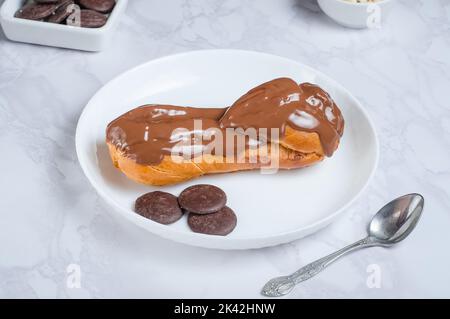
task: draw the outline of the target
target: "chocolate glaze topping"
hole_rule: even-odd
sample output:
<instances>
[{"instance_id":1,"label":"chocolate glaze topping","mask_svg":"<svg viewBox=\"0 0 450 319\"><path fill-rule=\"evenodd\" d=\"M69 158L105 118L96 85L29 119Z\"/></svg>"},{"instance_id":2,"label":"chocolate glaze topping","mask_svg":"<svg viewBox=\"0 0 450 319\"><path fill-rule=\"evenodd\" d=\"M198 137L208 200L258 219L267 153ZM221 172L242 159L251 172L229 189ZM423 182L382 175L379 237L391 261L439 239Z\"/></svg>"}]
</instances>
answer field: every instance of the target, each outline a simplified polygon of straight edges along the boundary
<instances>
[{"instance_id":1,"label":"chocolate glaze topping","mask_svg":"<svg viewBox=\"0 0 450 319\"><path fill-rule=\"evenodd\" d=\"M124 114L110 123L107 128L107 141L123 152L127 156L134 159L138 164L156 165L163 159L164 155L171 155L174 147L182 140L190 139L192 147L187 150L183 149L184 154L188 153L191 159L203 151L207 144L214 140L214 131L221 131L224 138L228 135L224 132L228 128L242 128L269 129L269 138L271 128L278 128L281 139L287 125L297 130L318 133L324 152L328 156L332 155L343 132L344 121L340 111L329 95L318 86L308 83L298 84L289 78L280 78L265 83L251 90L240 98L231 106L227 108L204 108L184 107L168 105L145 105L132 110ZM209 131L210 139L199 140L198 135ZM201 132L198 132L198 123L194 120L201 120ZM225 140L223 154L227 154L225 148ZM251 142L246 139L246 145Z\"/></svg>"}]
</instances>

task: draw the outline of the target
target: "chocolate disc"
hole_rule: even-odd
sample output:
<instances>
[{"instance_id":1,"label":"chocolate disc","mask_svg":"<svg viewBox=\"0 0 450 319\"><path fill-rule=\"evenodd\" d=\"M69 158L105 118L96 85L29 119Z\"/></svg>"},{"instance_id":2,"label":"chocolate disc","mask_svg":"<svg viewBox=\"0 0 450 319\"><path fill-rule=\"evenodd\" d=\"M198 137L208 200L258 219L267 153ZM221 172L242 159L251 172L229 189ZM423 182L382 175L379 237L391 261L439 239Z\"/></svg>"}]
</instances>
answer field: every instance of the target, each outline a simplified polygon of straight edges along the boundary
<instances>
[{"instance_id":1,"label":"chocolate disc","mask_svg":"<svg viewBox=\"0 0 450 319\"><path fill-rule=\"evenodd\" d=\"M101 27L105 24L107 20L106 16L102 14L92 10L81 10L80 13L80 25L81 27L92 28L97 28Z\"/></svg>"},{"instance_id":2,"label":"chocolate disc","mask_svg":"<svg viewBox=\"0 0 450 319\"><path fill-rule=\"evenodd\" d=\"M188 224L192 231L199 233L207 234L212 235L219 235L224 236L230 233L235 227L237 223L237 218L234 212L229 207L225 206L217 212L209 214L200 214L190 213L188 216Z\"/></svg>"},{"instance_id":3,"label":"chocolate disc","mask_svg":"<svg viewBox=\"0 0 450 319\"><path fill-rule=\"evenodd\" d=\"M186 210L193 213L202 214L207 214L215 212L219 210L225 206L227 200L226 195L223 190L213 185L200 184L198 185L191 186L182 191L179 196L178 201L181 207Z\"/></svg>"},{"instance_id":4,"label":"chocolate disc","mask_svg":"<svg viewBox=\"0 0 450 319\"><path fill-rule=\"evenodd\" d=\"M67 17L73 13L73 8L72 11L69 7L69 6L74 4L74 0L59 0L58 6L59 4L59 6L53 14L49 17L48 17L47 21L53 23L60 23L64 21Z\"/></svg>"},{"instance_id":5,"label":"chocolate disc","mask_svg":"<svg viewBox=\"0 0 450 319\"><path fill-rule=\"evenodd\" d=\"M94 10L98 12L105 13L107 13L111 12L115 5L115 0L79 0L80 5L88 9Z\"/></svg>"},{"instance_id":6,"label":"chocolate disc","mask_svg":"<svg viewBox=\"0 0 450 319\"><path fill-rule=\"evenodd\" d=\"M155 191L143 195L136 200L135 205L135 211L142 216L150 219L156 222L163 224L168 224L172 223L176 221L182 217L183 213L177 202L177 197L171 194L164 192L159 191Z\"/></svg>"},{"instance_id":7,"label":"chocolate disc","mask_svg":"<svg viewBox=\"0 0 450 319\"><path fill-rule=\"evenodd\" d=\"M33 20L41 20L49 16L56 10L57 6L57 5L52 3L44 4L31 3L26 5L20 9L15 13L15 17L24 19Z\"/></svg>"}]
</instances>

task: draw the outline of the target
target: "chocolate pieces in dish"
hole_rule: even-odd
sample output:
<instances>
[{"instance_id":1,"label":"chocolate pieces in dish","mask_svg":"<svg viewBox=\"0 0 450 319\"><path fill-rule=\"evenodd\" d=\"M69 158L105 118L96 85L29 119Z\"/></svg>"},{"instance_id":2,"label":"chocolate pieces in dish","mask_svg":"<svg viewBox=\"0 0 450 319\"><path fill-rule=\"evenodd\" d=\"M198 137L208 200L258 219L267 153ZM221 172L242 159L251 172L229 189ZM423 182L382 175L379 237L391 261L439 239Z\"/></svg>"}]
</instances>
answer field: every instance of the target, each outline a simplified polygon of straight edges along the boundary
<instances>
[{"instance_id":1,"label":"chocolate pieces in dish","mask_svg":"<svg viewBox=\"0 0 450 319\"><path fill-rule=\"evenodd\" d=\"M25 1L25 4L15 13L15 17L30 20L46 22L58 24L66 24L72 26L77 26L87 28L99 28L105 25L108 19L108 15L114 8L116 1L114 0L33 0L31 1Z\"/></svg>"}]
</instances>

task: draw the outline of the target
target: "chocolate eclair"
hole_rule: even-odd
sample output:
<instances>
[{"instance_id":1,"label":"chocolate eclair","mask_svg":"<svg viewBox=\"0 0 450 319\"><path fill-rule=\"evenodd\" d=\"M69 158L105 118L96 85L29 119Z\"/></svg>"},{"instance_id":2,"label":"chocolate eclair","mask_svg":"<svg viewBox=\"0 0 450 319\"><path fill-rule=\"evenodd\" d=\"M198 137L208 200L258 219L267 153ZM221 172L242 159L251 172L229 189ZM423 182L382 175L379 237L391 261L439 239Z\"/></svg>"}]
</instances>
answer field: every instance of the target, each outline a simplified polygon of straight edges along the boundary
<instances>
[{"instance_id":1,"label":"chocolate eclair","mask_svg":"<svg viewBox=\"0 0 450 319\"><path fill-rule=\"evenodd\" d=\"M344 120L341 112L328 93L316 85L308 83L298 84L290 78L280 78L259 85L242 96L227 108L201 108L154 104L141 106L122 115L109 124L106 131L106 140L114 165L130 178L141 183L155 185L163 185L181 182L206 174L219 173L253 169L289 169L305 167L323 160L325 156L331 157L338 146L344 130Z\"/></svg>"}]
</instances>

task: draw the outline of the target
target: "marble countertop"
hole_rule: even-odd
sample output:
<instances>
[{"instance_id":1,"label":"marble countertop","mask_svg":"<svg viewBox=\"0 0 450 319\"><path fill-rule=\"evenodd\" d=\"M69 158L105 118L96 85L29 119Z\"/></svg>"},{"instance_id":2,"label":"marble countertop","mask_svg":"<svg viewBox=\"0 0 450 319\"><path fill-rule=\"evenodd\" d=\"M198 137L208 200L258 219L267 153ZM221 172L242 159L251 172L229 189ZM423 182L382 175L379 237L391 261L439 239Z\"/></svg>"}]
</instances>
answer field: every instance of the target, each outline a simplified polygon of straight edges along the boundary
<instances>
[{"instance_id":1,"label":"marble countertop","mask_svg":"<svg viewBox=\"0 0 450 319\"><path fill-rule=\"evenodd\" d=\"M289 0L173 0L164 2L153 0L132 0L108 50L98 53L89 53L9 42L0 31L0 135L2 176L0 182L0 297L6 298L126 298L130 297L191 298L258 298L261 286L270 277L288 273L314 259L363 237L370 217L387 201L403 193L418 192L425 196L426 208L420 223L408 239L392 249L372 248L348 256L315 278L302 284L288 297L295 298L363 298L450 297L450 106L447 95L450 85L450 2L435 0L396 0L393 10L381 29L351 30L336 25L321 12L315 1ZM154 58L185 51L211 48L236 48L267 52L287 57L310 65L339 81L362 101L376 125L381 145L380 165L369 187L338 221L320 232L298 241L276 247L246 251L218 251L190 247L161 239L140 229L112 213L106 203L95 193L78 165L74 144L74 136L77 120L86 102L104 83L129 68ZM81 273L74 285L72 276Z\"/></svg>"}]
</instances>

